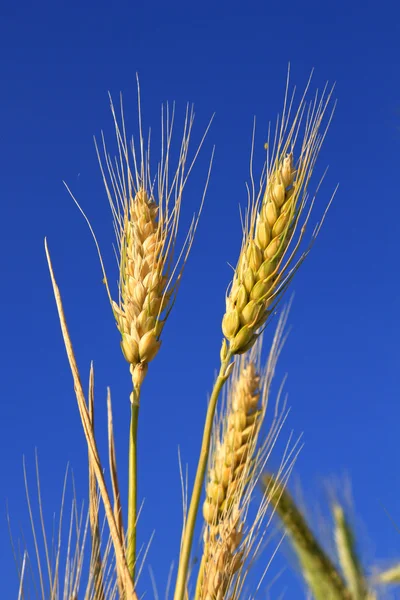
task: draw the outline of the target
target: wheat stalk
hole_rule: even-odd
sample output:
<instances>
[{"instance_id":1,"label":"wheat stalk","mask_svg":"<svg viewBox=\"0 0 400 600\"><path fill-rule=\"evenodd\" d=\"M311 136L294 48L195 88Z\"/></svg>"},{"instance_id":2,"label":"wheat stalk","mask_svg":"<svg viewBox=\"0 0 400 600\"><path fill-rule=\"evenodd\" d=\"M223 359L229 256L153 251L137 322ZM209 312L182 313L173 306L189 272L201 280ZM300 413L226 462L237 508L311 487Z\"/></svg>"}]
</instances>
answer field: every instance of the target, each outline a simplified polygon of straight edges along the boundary
<instances>
[{"instance_id":1,"label":"wheat stalk","mask_svg":"<svg viewBox=\"0 0 400 600\"><path fill-rule=\"evenodd\" d=\"M92 463L90 459L90 454L88 454L89 478L89 519L90 523L92 548L91 553L90 569L93 574L94 583L94 587L96 591L96 596L95 600L105 600L104 589L103 569L101 553L101 537L99 519L99 514L100 500L97 487L96 478ZM94 430L95 407L94 398L94 368L92 363L91 365L89 379L88 402L89 417L92 429Z\"/></svg>"},{"instance_id":2,"label":"wheat stalk","mask_svg":"<svg viewBox=\"0 0 400 600\"><path fill-rule=\"evenodd\" d=\"M252 193L249 210L245 220L241 252L226 301L226 312L221 323L224 337L220 353L220 370L210 397L203 434L196 475L183 534L174 600L184 599L193 536L201 495L211 440L213 420L219 396L233 369L232 358L237 354L244 353L253 346L259 334L258 330L270 316L297 269L306 256L319 230L320 225L314 230L308 249L296 259L297 252L303 238L313 204L312 200L307 211L309 182L330 121L326 128L322 129L323 119L330 102L332 92L328 93L324 90L320 98L317 94L307 107L305 99L308 86L292 119L291 115L293 96L287 108L287 90L285 99L283 114L277 125L271 157L267 156L267 163L260 180L260 189L256 197L253 174L251 169ZM293 158L299 145L297 163Z\"/></svg>"},{"instance_id":3,"label":"wheat stalk","mask_svg":"<svg viewBox=\"0 0 400 600\"><path fill-rule=\"evenodd\" d=\"M150 158L150 137L146 148L143 135L139 84L138 82L139 138L137 144L134 138L128 144L122 102L120 119L111 100L111 108L114 121L118 152L114 162L110 157L103 137L104 164L97 149L105 187L113 215L117 244L119 268L119 301L113 300L105 275L105 281L117 326L120 332L122 353L129 364L132 380L129 467L127 557L130 572L134 579L136 556L137 495L137 434L141 387L147 373L149 363L156 357L161 345L161 333L174 303L184 267L193 241L208 183L209 171L198 214L193 219L182 248L176 254L176 246L183 193L188 178L208 130L208 126L191 162L188 157L190 140L194 119L193 109L187 108L176 168L171 177L170 170L170 156L174 123L174 109L162 110L162 135L160 159L155 177L151 175Z\"/></svg>"},{"instance_id":4,"label":"wheat stalk","mask_svg":"<svg viewBox=\"0 0 400 600\"><path fill-rule=\"evenodd\" d=\"M197 217L194 217L182 247L176 256L176 246L183 194L189 176L209 128L209 124L196 150L193 158L189 161L189 148L194 120L194 110L187 108L175 171L171 174L170 160L175 114L175 109L162 109L161 124L162 134L160 158L155 177L151 174L150 155L150 137L146 148L143 135L139 82L138 85L139 129L139 141L133 137L128 143L122 103L119 118L111 100L111 106L117 142L117 159L110 159L103 136L103 161L96 145L104 183L113 215L117 244L119 271L119 301L111 300L116 323L121 335L121 345L123 353L130 366L134 390L131 402L135 402L148 369L148 365L158 353L161 343L161 334L167 318L174 302L185 264L193 241L208 183L207 179ZM106 279L107 290L111 299L111 293Z\"/></svg>"}]
</instances>

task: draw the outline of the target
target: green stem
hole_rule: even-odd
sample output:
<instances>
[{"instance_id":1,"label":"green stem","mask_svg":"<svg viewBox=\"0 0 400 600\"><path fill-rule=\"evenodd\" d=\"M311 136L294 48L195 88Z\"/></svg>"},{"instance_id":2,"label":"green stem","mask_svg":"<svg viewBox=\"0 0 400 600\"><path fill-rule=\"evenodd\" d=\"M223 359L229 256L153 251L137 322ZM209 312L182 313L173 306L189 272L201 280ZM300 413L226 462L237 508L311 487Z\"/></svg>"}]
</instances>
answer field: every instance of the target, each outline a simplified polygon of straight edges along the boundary
<instances>
[{"instance_id":1,"label":"green stem","mask_svg":"<svg viewBox=\"0 0 400 600\"><path fill-rule=\"evenodd\" d=\"M202 442L194 484L191 497L189 509L183 535L175 590L174 600L185 600L185 595L189 563L196 521L199 506L207 464L213 425L215 412L219 395L227 379L226 372L228 366L232 355L229 353L225 360L221 363L221 367L210 398L205 423Z\"/></svg>"},{"instance_id":2,"label":"green stem","mask_svg":"<svg viewBox=\"0 0 400 600\"><path fill-rule=\"evenodd\" d=\"M131 398L131 418L129 444L129 467L128 509L128 521L127 544L127 559L128 569L135 584L136 543L137 499L137 436L139 409L140 390L133 390Z\"/></svg>"}]
</instances>

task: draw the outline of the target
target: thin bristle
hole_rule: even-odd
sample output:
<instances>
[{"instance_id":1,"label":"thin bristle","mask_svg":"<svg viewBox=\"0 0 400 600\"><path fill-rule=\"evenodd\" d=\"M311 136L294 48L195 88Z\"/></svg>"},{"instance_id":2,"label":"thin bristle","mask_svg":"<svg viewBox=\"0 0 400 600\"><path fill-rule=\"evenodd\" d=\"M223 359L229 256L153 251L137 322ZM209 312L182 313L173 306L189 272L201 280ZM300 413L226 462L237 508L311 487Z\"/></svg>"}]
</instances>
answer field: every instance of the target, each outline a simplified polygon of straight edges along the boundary
<instances>
[{"instance_id":1,"label":"thin bristle","mask_svg":"<svg viewBox=\"0 0 400 600\"><path fill-rule=\"evenodd\" d=\"M28 509L30 516L35 553L31 556L35 559L30 559L27 543L23 540L23 551L21 561L18 566L19 582L19 591L18 596L20 600L31 597L32 593L43 600L62 600L81 597L87 600L115 600L115 561L111 552L112 544L110 539L105 541L102 560L104 580L101 586L93 568L85 570L84 565L91 515L78 506L73 478L66 472L63 486L60 511L58 516L57 535L48 536L46 529L38 463L36 456L36 474L37 496L35 504L29 490L27 472L24 464L24 474L27 496ZM69 524L65 523L67 497L72 494L69 515ZM41 541L37 533L35 524L37 520L41 524ZM102 543L102 533L99 525L99 548Z\"/></svg>"}]
</instances>

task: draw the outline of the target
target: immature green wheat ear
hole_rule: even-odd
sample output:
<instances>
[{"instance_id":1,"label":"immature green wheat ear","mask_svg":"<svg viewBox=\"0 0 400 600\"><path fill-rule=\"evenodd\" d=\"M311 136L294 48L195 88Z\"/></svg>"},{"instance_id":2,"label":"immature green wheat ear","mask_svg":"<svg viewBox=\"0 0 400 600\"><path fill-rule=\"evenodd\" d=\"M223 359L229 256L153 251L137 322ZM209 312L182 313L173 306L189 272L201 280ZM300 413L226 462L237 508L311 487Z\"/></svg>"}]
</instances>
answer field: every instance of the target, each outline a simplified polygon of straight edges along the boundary
<instances>
[{"instance_id":1,"label":"immature green wheat ear","mask_svg":"<svg viewBox=\"0 0 400 600\"><path fill-rule=\"evenodd\" d=\"M312 593L315 600L355 600L336 567L317 541L291 496L281 484L275 480L273 476L268 474L263 476L262 483L265 492L269 497L269 501L279 516L288 535L292 546L299 560L303 575Z\"/></svg>"}]
</instances>

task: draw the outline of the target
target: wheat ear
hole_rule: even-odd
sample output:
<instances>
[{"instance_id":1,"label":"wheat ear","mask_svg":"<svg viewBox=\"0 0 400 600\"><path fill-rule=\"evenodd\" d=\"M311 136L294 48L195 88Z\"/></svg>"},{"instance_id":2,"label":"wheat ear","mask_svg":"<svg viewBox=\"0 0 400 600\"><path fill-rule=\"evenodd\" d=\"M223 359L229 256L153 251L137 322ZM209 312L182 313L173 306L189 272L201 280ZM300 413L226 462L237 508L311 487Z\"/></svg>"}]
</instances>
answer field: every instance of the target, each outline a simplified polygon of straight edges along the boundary
<instances>
[{"instance_id":1,"label":"wheat ear","mask_svg":"<svg viewBox=\"0 0 400 600\"><path fill-rule=\"evenodd\" d=\"M335 566L319 544L292 498L286 489L270 475L263 475L263 485L269 496L270 501L280 518L300 562L303 575L316 600L353 600L352 596Z\"/></svg>"},{"instance_id":2,"label":"wheat ear","mask_svg":"<svg viewBox=\"0 0 400 600\"><path fill-rule=\"evenodd\" d=\"M176 253L176 245L183 193L188 178L206 135L207 129L194 155L193 159L189 160L189 145L194 119L193 109L187 109L175 172L170 173L170 156L174 123L174 109L162 110L162 131L161 154L155 177L150 172L150 137L146 146L143 137L139 82L138 85L139 140L127 140L122 102L119 118L111 101L119 157L112 162L103 139L104 160L98 154L104 182L113 215L117 244L119 268L119 301L111 300L112 296L105 279L117 326L120 332L122 352L129 365L132 381L129 462L127 557L130 572L135 578L137 507L137 435L141 387L147 373L149 363L156 357L161 345L161 333L174 302L186 261L192 244L208 182L209 171L198 215L193 220L182 248Z\"/></svg>"},{"instance_id":3,"label":"wheat ear","mask_svg":"<svg viewBox=\"0 0 400 600\"><path fill-rule=\"evenodd\" d=\"M253 563L259 557L268 526L267 514L268 498L262 497L257 509L248 514L250 504L254 499L254 493L284 421L285 404L280 408L281 390L275 403L275 416L268 429L267 435L261 435L261 427L264 421L277 361L285 340L284 330L289 309L282 312L277 327L266 366L261 368L262 335L247 355L241 357L233 372L231 380L227 387L225 402L214 429L212 449L207 473L206 496L203 506L203 515L205 523L203 555L197 581L195 600L207 600L240 597L247 571L246 561ZM290 460L284 457L281 471L285 471Z\"/></svg>"},{"instance_id":4,"label":"wheat ear","mask_svg":"<svg viewBox=\"0 0 400 600\"><path fill-rule=\"evenodd\" d=\"M303 97L289 128L288 123L289 115L283 115L281 126L277 128L272 156L267 156L267 165L258 196L253 193L248 214L241 252L226 301L226 311L222 321L222 330L225 338L222 353L242 354L254 344L259 328L265 324L288 285L294 273L308 252L296 258L298 248L304 235L312 204L307 210L308 189L313 170L326 133L326 128L322 129L323 120L331 99L331 92L316 98L307 108Z\"/></svg>"},{"instance_id":5,"label":"wheat ear","mask_svg":"<svg viewBox=\"0 0 400 600\"><path fill-rule=\"evenodd\" d=\"M324 92L321 97L316 96L307 109L304 93L293 119L291 113L293 97L287 109L286 96L282 118L278 121L272 155L272 168L267 164L261 180L260 191L257 198L254 191L245 222L241 253L226 302L226 312L221 323L224 337L220 353L220 370L210 397L204 428L197 469L182 540L174 600L184 600L193 535L198 512L210 446L214 416L219 396L231 372L233 357L250 349L256 341L259 329L267 320L308 250L295 263L294 258L303 237L313 202L307 212L308 187L313 170L326 133L322 128L323 119L332 96ZM300 140L297 163L293 158L298 140ZM319 231L318 226L312 237L310 245ZM254 179L251 171L252 189L254 190Z\"/></svg>"},{"instance_id":6,"label":"wheat ear","mask_svg":"<svg viewBox=\"0 0 400 600\"><path fill-rule=\"evenodd\" d=\"M239 506L246 484L251 477L250 472L256 442L263 411L260 405L260 376L255 363L251 361L243 365L232 392L232 400L226 418L226 429L222 438L216 445L211 462L206 489L206 497L203 507L203 514L206 524L202 565L199 575L201 579L201 590L197 597L202 600L210 600L224 598L233 576L240 567L242 558L238 548L242 538L242 521Z\"/></svg>"}]
</instances>

